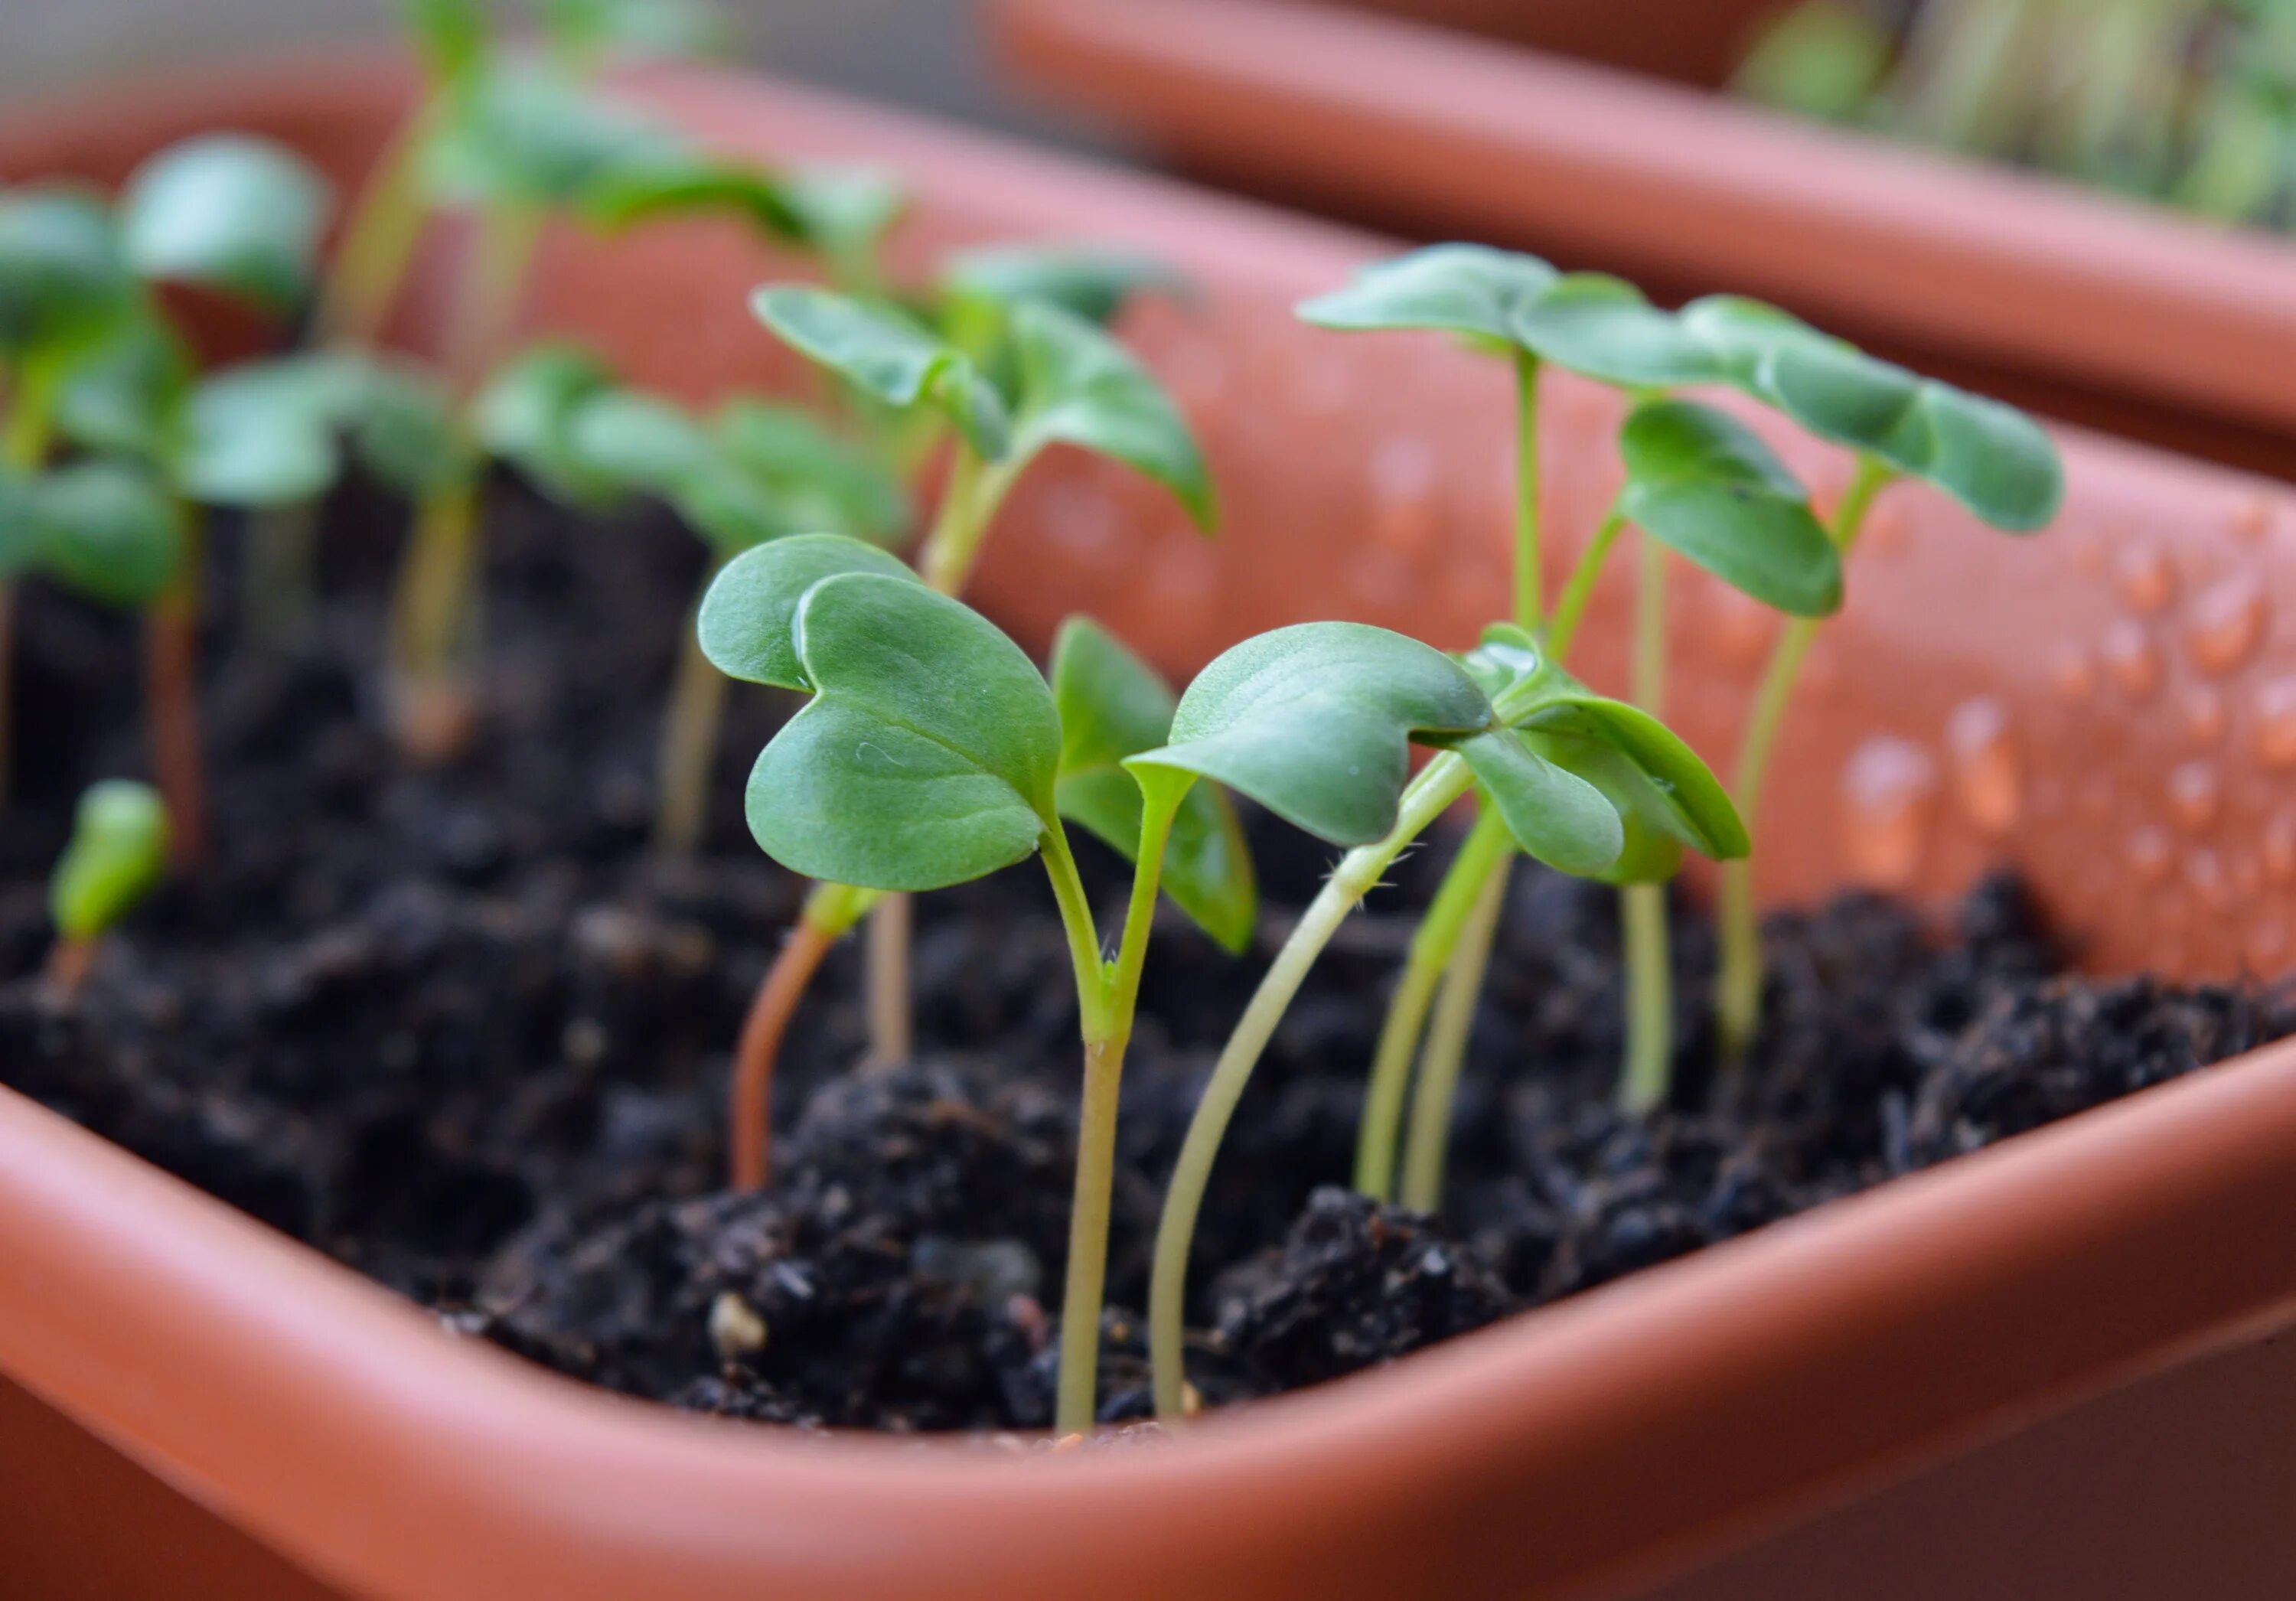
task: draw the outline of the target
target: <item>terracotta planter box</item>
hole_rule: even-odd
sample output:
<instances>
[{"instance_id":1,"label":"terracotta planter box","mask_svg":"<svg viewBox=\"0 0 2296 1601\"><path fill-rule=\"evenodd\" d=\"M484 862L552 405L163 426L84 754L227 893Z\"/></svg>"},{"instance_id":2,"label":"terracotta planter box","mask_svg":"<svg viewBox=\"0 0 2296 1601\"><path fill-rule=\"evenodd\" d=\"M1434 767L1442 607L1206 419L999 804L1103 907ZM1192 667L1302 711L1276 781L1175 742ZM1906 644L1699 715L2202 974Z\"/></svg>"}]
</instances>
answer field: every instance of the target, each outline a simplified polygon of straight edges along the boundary
<instances>
[{"instance_id":1,"label":"terracotta planter box","mask_svg":"<svg viewBox=\"0 0 2296 1601\"><path fill-rule=\"evenodd\" d=\"M2285 476L2296 456L2296 250L2265 234L2228 232L2042 177L1972 164L1723 100L1710 89L1766 6L1662 0L1501 7L1471 0L1365 0L1373 11L1413 12L1505 34L1511 44L1338 6L1268 0L999 0L1003 54L1041 93L1138 135L1192 172L1419 238L1482 238L1624 274L1664 298L1725 288L1773 299L1866 343L2046 413Z\"/></svg>"},{"instance_id":2,"label":"terracotta planter box","mask_svg":"<svg viewBox=\"0 0 2296 1601\"><path fill-rule=\"evenodd\" d=\"M871 1438L822 1443L611 1398L440 1333L422 1312L17 1097L0 1096L0 1572L40 1594L454 1597L828 1597L1577 1596L1664 1580L1845 1498L1930 1474L1669 1594L1763 1594L1938 1595L1972 1575L2044 1594L2200 1594L2233 1561L2288 1559L2290 1349L2254 1343L2296 1314L2296 1047L2258 1054L1355 1379L1212 1419L1164 1448L1021 1460ZM1997 860L2019 863L2098 965L2217 974L2284 967L2296 857L2296 494L2068 431L2069 505L2055 531L2026 542L1985 535L1936 496L1901 487L1885 499L1781 755L1765 889L1800 897L1852 881L1941 895ZM1198 278L1200 303L1143 314L1132 331L1196 417L1231 513L1220 543L1199 543L1149 491L1074 458L1031 485L993 549L982 603L1036 643L1066 611L1089 609L1183 670L1243 633L1312 616L1358 616L1458 644L1504 589L1508 420L1504 378L1432 339L1335 339L1298 326L1288 308L1387 242L736 77L681 73L638 86L699 132L761 153L886 161L922 197L901 250L913 264L954 241L1054 233L1148 243ZM535 316L599 340L639 371L697 392L775 371L773 347L742 307L770 264L734 230L696 226L611 248L558 241ZM348 177L381 141L406 88L388 64L304 62L185 86L145 86L0 125L0 171L117 174L147 149L196 128L234 125L283 135ZM1685 727L1710 753L1726 747L1767 626L1720 590L1685 580L1677 613ZM1609 492L1612 408L1599 391L1559 384L1546 446L1560 563ZM2030 1526L2047 1497L2110 1512L2102 1523ZM1792 460L1830 487L1843 464L1798 441ZM1144 583L1103 560L1119 543L1146 553Z\"/></svg>"}]
</instances>

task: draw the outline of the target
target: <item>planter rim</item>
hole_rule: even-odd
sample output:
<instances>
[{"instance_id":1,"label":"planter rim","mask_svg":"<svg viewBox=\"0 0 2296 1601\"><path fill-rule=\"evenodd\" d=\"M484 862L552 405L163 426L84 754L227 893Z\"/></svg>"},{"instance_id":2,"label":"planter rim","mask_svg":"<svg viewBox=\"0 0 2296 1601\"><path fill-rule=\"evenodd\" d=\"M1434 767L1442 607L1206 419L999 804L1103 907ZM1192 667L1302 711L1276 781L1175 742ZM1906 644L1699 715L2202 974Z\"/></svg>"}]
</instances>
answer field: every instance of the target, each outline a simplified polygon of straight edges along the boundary
<instances>
[{"instance_id":1,"label":"planter rim","mask_svg":"<svg viewBox=\"0 0 2296 1601\"><path fill-rule=\"evenodd\" d=\"M865 1439L805 1440L616 1399L441 1333L422 1311L8 1091L0 1104L0 1368L90 1429L328 1579L379 1597L658 1594L668 1573L696 1597L746 1596L769 1580L800 1594L911 1595L920 1564L946 1577L948 1595L990 1597L1094 1572L1110 1596L1168 1596L1193 1582L1273 1596L1353 1594L1373 1584L1490 1586L1472 1548L1536 1505L1546 1595L1647 1572L2200 1349L2296 1315L2296 1042L2262 1051L1424 1352L1399 1366L1215 1418L1162 1446L1009 1463L979 1450ZM709 72L650 75L663 95L795 104L933 172L986 159L1021 177L1070 165L835 101ZM225 125L263 99L377 111L403 97L404 74L388 62L299 59L164 91L178 112ZM1318 253L1361 237L1233 208L1230 226L1264 229L1270 250ZM2038 1350L2018 1337L2040 1308L2111 1305ZM1742 1445L1784 1411L1797 1428L1749 1468ZM1169 193L1152 179L1111 178L1122 196ZM116 101L67 114L98 133ZM0 144L35 124L0 119Z\"/></svg>"},{"instance_id":2,"label":"planter rim","mask_svg":"<svg viewBox=\"0 0 2296 1601\"><path fill-rule=\"evenodd\" d=\"M1045 96L1265 177L1347 176L1348 193L1443 213L1460 230L1519 237L1531 225L1595 254L1634 250L1879 330L1906 333L1969 358L2012 357L2043 373L2288 429L2296 425L2296 248L2257 231L2222 227L2068 183L1789 117L1693 88L1389 16L1296 0L993 0L1001 55Z\"/></svg>"}]
</instances>

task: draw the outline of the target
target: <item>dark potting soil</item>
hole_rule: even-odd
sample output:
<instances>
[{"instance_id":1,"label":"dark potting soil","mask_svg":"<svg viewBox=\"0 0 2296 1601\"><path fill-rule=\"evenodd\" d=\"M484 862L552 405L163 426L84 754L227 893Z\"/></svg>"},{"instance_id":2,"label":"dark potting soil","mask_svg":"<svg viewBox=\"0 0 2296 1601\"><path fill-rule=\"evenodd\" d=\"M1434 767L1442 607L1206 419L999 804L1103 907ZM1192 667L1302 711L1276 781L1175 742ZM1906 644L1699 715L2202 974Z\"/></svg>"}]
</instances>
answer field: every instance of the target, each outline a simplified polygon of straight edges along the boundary
<instances>
[{"instance_id":1,"label":"dark potting soil","mask_svg":"<svg viewBox=\"0 0 2296 1601\"><path fill-rule=\"evenodd\" d=\"M37 588L20 602L16 789L0 833L0 1080L513 1351L611 1388L746 1418L894 1429L1038 1429L1050 1422L1078 1055L1065 947L1042 875L1023 867L917 905L918 1062L863 1070L857 951L834 952L792 1035L776 1088L776 1181L755 1197L721 1188L726 1048L800 892L747 841L737 804L747 764L787 705L746 687L733 695L708 850L693 863L660 862L646 850L656 723L700 553L667 523L574 524L505 489L491 521L483 732L458 763L419 772L394 757L374 691L391 518L353 503L330 521L317 624L283 644L238 627L232 530L224 530L203 686L216 838L205 870L168 885L107 943L78 1006L59 1010L34 977L48 946L44 881L83 783L144 770L132 627ZM1906 907L1855 894L1770 924L1774 989L1742 1106L1706 1111L1708 929L1677 911L1681 1070L1677 1107L1641 1122L1611 1110L1621 1007L1612 895L1528 867L1515 880L1458 1107L1447 1210L1434 1219L1369 1205L1344 1191L1367 1057L1398 956L1445 852L1410 859L1329 951L1269 1050L1226 1144L1193 1252L1194 1381L1215 1404L1316 1382L1378 1362L2181 1073L2296 1029L2296 1005L2251 991L2079 978L2014 881L1985 883L1938 944ZM1102 1393L1111 1419L1148 1408L1140 1308L1160 1193L1219 1043L1332 852L1260 818L1253 828L1270 913L1255 957L1232 961L1175 920L1152 949L1124 1093ZM1086 862L1106 906L1121 891L1112 858Z\"/></svg>"}]
</instances>

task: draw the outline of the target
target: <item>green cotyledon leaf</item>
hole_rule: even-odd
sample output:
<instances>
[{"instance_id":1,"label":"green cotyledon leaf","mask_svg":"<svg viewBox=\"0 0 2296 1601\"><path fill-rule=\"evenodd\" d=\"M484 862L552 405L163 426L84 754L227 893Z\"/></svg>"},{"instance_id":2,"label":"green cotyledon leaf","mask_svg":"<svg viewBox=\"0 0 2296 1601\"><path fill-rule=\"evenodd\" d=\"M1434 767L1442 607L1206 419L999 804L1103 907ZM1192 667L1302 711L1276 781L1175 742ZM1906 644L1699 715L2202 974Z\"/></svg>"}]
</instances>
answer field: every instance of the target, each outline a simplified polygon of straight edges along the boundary
<instances>
[{"instance_id":1,"label":"green cotyledon leaf","mask_svg":"<svg viewBox=\"0 0 2296 1601\"><path fill-rule=\"evenodd\" d=\"M1399 634L1362 623L1323 622L1287 627L1243 641L1210 662L1182 694L1166 745L1127 759L1126 766L1176 768L1213 779L1259 802L1299 827L1336 844L1359 845L1379 840L1395 823L1413 739L1437 736L1446 743L1494 727L1492 705L1474 678L1443 652Z\"/></svg>"},{"instance_id":2,"label":"green cotyledon leaf","mask_svg":"<svg viewBox=\"0 0 2296 1601\"><path fill-rule=\"evenodd\" d=\"M1166 743L1177 699L1162 678L1107 631L1086 617L1065 620L1056 639L1049 674L1063 735L1056 797L1061 815L1081 825L1128 859L1136 859L1144 807L1141 788L1123 759ZM1249 946L1257 912L1257 891L1249 850L1232 802L1215 786L1197 784L1188 790L1174 819L1162 870L1162 888L1177 906L1226 948L1239 955Z\"/></svg>"},{"instance_id":3,"label":"green cotyledon leaf","mask_svg":"<svg viewBox=\"0 0 2296 1601\"><path fill-rule=\"evenodd\" d=\"M796 620L800 602L813 587L829 577L848 573L865 573L922 585L911 570L899 559L877 547L840 535L797 535L760 544L734 558L715 577L703 598L697 624L702 653L721 671L736 679L802 691L813 689L796 645Z\"/></svg>"},{"instance_id":4,"label":"green cotyledon leaf","mask_svg":"<svg viewBox=\"0 0 2296 1601\"><path fill-rule=\"evenodd\" d=\"M977 612L908 579L851 571L823 579L804 592L794 629L804 676L815 694L761 751L748 784L748 819L758 843L779 863L808 876L885 891L921 892L966 882L1029 857L1057 822L1056 785L1062 733L1051 691L1024 653Z\"/></svg>"},{"instance_id":5,"label":"green cotyledon leaf","mask_svg":"<svg viewBox=\"0 0 2296 1601\"><path fill-rule=\"evenodd\" d=\"M88 787L76 807L72 835L50 879L50 913L59 933L68 940L94 940L116 924L156 886L165 871L170 829L166 809L157 792L146 784L127 780L104 780Z\"/></svg>"}]
</instances>

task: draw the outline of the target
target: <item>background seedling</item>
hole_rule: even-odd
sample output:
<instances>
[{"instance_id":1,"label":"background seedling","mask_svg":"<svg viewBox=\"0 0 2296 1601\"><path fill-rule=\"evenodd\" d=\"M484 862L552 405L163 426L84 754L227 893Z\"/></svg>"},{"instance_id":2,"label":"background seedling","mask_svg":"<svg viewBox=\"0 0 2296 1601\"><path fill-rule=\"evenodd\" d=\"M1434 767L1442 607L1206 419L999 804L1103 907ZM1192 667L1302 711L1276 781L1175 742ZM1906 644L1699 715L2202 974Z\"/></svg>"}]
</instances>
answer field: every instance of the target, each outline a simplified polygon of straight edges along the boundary
<instances>
[{"instance_id":1,"label":"background seedling","mask_svg":"<svg viewBox=\"0 0 2296 1601\"><path fill-rule=\"evenodd\" d=\"M1917 479L1946 491L1981 520L2009 533L2037 530L2052 521L2062 497L2062 464L2049 436L2021 412L1869 357L1774 308L1735 297L1712 297L1685 307L1680 322L1710 353L1716 375L1777 410L1812 434L1853 451L1853 475L1831 514L1828 535L1839 558L1847 561L1879 492L1898 476ZM1725 1060L1737 1062L1759 1025L1764 973L1750 866L1726 863L1721 880L1717 1019ZM1755 696L1742 738L1732 792L1742 816L1755 821L1769 758L1820 619L1797 616L1782 632Z\"/></svg>"},{"instance_id":2,"label":"background seedling","mask_svg":"<svg viewBox=\"0 0 2296 1601\"><path fill-rule=\"evenodd\" d=\"M159 794L147 785L126 780L108 780L91 785L77 806L72 835L51 877L49 907L57 934L45 977L52 996L65 1004L76 998L90 970L100 939L148 895L163 876L168 854L169 816Z\"/></svg>"},{"instance_id":3,"label":"background seedling","mask_svg":"<svg viewBox=\"0 0 2296 1601\"><path fill-rule=\"evenodd\" d=\"M1438 330L1511 361L1516 374L1517 474L1514 559L1515 626L1536 632L1546 630L1538 513L1538 398L1540 371L1554 365L1636 393L1706 376L1710 364L1698 343L1624 281L1593 274L1562 275L1540 259L1467 244L1430 247L1365 270L1349 287L1303 304L1300 315L1317 325L1347 330ZM1359 1137L1357 1186L1382 1201L1392 1194L1402 1112L1423 1031L1412 1150L1420 1153L1416 1204L1430 1204L1429 1151L1439 1152L1515 850L1486 796L1482 817L1464 843L1414 940L1376 1047ZM1708 565L1760 571L1793 563L1794 552L1769 548L1782 537L1831 557L1789 480L1787 492L1684 451L1657 461L1646 450L1628 462L1634 507L1662 523L1661 535ZM1662 1096L1672 1053L1670 970L1662 890L1678 859L1639 818L1628 818L1639 847L1603 874L1626 883L1624 921L1630 932L1628 1047L1621 1096L1638 1111ZM1562 660L1607 553L1629 513L1615 506L1566 583L1552 620L1553 657ZM1637 634L1636 699L1654 703L1663 679L1663 567L1655 554L1645 564Z\"/></svg>"},{"instance_id":4,"label":"background seedling","mask_svg":"<svg viewBox=\"0 0 2296 1601\"><path fill-rule=\"evenodd\" d=\"M1151 1288L1151 1340L1159 1415L1172 1418L1185 1408L1182 1337L1188 1246L1221 1138L1267 1042L1333 931L1406 847L1472 785L1480 785L1518 845L1573 872L1597 872L1617 861L1627 843L1620 807L1599 784L1573 769L1585 765L1614 784L1640 782L1677 812L1695 817L1699 835L1725 844L1736 822L1718 785L1687 749L1644 713L1593 694L1543 660L1527 631L1499 624L1464 662L1403 636L1358 623L1318 623L1276 630L1233 648L1207 667L1180 698L1169 744L1129 759L1131 770L1167 769L1216 780L1347 850L1278 953L1221 1053L1185 1138L1159 1224ZM1408 776L1407 749L1414 742L1439 751L1414 778Z\"/></svg>"},{"instance_id":5,"label":"background seedling","mask_svg":"<svg viewBox=\"0 0 2296 1601\"><path fill-rule=\"evenodd\" d=\"M1205 908L1232 942L1250 926L1250 880L1234 818L1170 771L1139 774L1128 808L1110 784L1135 735L1160 738L1169 694L1148 670L1087 622L1064 629L1052 690L1017 646L963 603L931 590L883 553L847 539L806 535L763 545L734 560L712 586L701 612L705 650L726 672L808 694L811 699L761 752L749 784L749 820L762 849L789 868L860 893L939 890L1041 855L1067 932L1078 995L1085 1076L1055 1427L1078 1432L1095 1421L1098 1331L1114 1160L1118 1092L1160 881L1168 867L1182 909ZM1117 956L1107 960L1062 826L1063 789L1136 865ZM734 1140L762 1153L764 1086L736 1083Z\"/></svg>"},{"instance_id":6,"label":"background seedling","mask_svg":"<svg viewBox=\"0 0 2296 1601\"><path fill-rule=\"evenodd\" d=\"M1152 376L1089 317L1049 300L996 300L993 293L1052 286L1084 312L1111 315L1145 275L1134 259L1113 254L1012 250L985 265L959 263L943 297L965 345L900 308L800 284L766 285L752 300L760 321L915 443L947 435L950 465L917 563L930 587L954 595L964 588L999 505L1028 465L1049 445L1066 442L1121 461L1170 489L1205 530L1216 518L1215 498L1201 456L1183 419ZM819 959L816 943L838 938L865 912L873 911L869 984L872 1057L882 1063L906 1060L912 1051L906 906L898 896L865 902L838 885L816 889L799 940L767 977L742 1034L742 1059L751 1074L769 1077L781 1031Z\"/></svg>"},{"instance_id":7,"label":"background seedling","mask_svg":"<svg viewBox=\"0 0 2296 1601\"><path fill-rule=\"evenodd\" d=\"M600 359L572 346L546 346L531 351L499 374L476 406L477 432L491 455L512 463L556 499L594 510L611 509L640 496L657 499L673 509L708 548L701 591L727 560L757 544L800 532L839 533L885 545L906 531L909 507L898 485L870 454L793 409L750 399L730 400L705 419L662 399L623 387ZM675 679L657 765L655 842L662 850L685 854L698 846L706 819L709 772L717 747L726 679L702 655L696 629L689 628Z\"/></svg>"}]
</instances>

